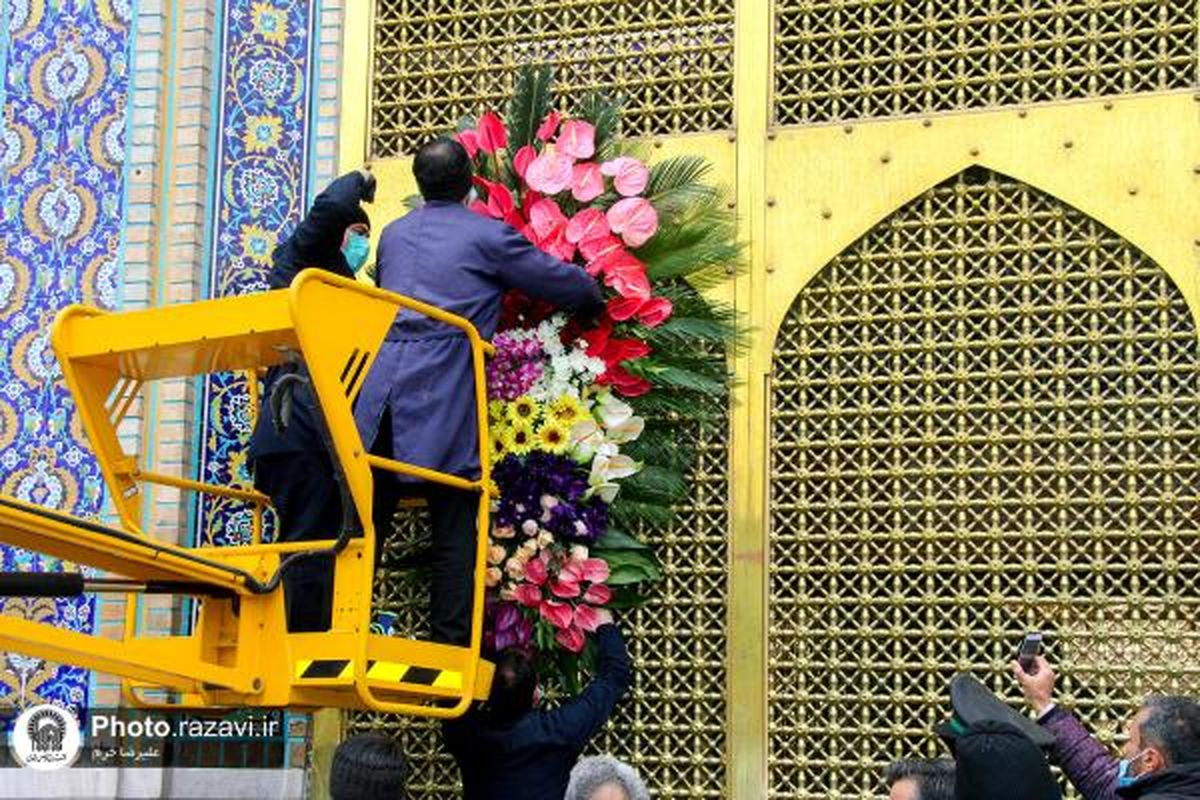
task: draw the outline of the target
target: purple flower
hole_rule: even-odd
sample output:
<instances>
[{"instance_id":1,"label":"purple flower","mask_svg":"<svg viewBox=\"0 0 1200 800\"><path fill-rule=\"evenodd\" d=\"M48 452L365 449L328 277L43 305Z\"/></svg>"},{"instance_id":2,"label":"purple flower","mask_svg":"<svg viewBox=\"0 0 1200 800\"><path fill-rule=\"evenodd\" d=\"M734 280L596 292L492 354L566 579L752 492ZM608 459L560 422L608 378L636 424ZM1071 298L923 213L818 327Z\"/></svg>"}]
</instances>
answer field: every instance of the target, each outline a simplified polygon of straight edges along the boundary
<instances>
[{"instance_id":1,"label":"purple flower","mask_svg":"<svg viewBox=\"0 0 1200 800\"><path fill-rule=\"evenodd\" d=\"M492 342L497 351L487 366L487 379L489 395L492 399L512 400L526 393L542 377L544 354L540 342L533 338L519 339L508 333L500 333Z\"/></svg>"},{"instance_id":2,"label":"purple flower","mask_svg":"<svg viewBox=\"0 0 1200 800\"><path fill-rule=\"evenodd\" d=\"M501 493L495 520L498 525L520 527L534 510L540 515L541 527L551 532L560 541L592 542L603 534L607 527L608 513L607 505L598 497L584 499L588 489L587 477L578 465L567 457L539 451L535 451L523 457L508 455L493 470L493 476ZM547 503L544 497L550 497L555 502Z\"/></svg>"}]
</instances>

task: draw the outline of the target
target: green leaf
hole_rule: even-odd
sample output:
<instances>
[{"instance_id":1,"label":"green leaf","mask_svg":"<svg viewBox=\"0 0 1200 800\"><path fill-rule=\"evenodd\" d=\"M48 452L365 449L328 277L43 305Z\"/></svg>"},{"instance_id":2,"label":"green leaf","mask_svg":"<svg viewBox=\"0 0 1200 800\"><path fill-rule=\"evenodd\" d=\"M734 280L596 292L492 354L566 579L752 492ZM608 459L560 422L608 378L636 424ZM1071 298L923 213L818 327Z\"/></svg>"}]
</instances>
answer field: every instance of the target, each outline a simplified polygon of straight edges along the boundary
<instances>
[{"instance_id":1,"label":"green leaf","mask_svg":"<svg viewBox=\"0 0 1200 800\"><path fill-rule=\"evenodd\" d=\"M514 80L513 94L509 104L507 115L507 124L509 140L509 150L514 152L521 147L533 143L538 128L551 108L551 87L553 76L552 68L548 65L524 65L518 71Z\"/></svg>"},{"instance_id":2,"label":"green leaf","mask_svg":"<svg viewBox=\"0 0 1200 800\"><path fill-rule=\"evenodd\" d=\"M605 553L618 550L631 550L650 551L649 547L630 535L614 527L609 527L605 534L596 541L590 550L594 553Z\"/></svg>"},{"instance_id":3,"label":"green leaf","mask_svg":"<svg viewBox=\"0 0 1200 800\"><path fill-rule=\"evenodd\" d=\"M623 101L619 99L611 99L594 91L583 97L575 112L576 116L592 124L595 129L595 153L594 160L599 161L605 160L614 154L614 139L619 129L621 108Z\"/></svg>"}]
</instances>

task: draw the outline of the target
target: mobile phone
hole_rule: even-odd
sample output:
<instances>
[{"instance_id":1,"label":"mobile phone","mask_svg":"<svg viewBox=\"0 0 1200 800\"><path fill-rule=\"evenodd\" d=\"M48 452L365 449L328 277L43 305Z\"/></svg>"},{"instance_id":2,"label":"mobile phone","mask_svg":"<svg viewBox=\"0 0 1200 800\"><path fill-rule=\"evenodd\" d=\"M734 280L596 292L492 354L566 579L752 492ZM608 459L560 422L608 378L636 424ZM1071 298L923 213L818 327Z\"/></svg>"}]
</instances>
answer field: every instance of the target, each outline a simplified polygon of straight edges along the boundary
<instances>
[{"instance_id":1,"label":"mobile phone","mask_svg":"<svg viewBox=\"0 0 1200 800\"><path fill-rule=\"evenodd\" d=\"M1020 667L1026 674L1033 675L1037 673L1038 669L1035 658L1042 653L1043 637L1040 632L1030 632L1024 637L1018 651L1017 660Z\"/></svg>"}]
</instances>

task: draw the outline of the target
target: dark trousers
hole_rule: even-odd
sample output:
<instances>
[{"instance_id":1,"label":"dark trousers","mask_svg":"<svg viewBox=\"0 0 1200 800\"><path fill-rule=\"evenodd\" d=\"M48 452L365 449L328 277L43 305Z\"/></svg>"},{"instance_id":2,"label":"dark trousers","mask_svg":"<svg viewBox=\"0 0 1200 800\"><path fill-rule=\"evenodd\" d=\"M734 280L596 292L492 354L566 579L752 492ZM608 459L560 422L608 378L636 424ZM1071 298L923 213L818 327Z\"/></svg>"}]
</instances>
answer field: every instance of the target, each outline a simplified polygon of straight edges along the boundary
<instances>
[{"instance_id":1,"label":"dark trousers","mask_svg":"<svg viewBox=\"0 0 1200 800\"><path fill-rule=\"evenodd\" d=\"M275 541L286 542L336 539L341 525L341 499L329 457L324 453L299 452L261 456L254 461L255 488L270 496L279 524ZM333 597L334 560L332 556L306 557L288 567L283 576L288 630L294 632L326 631L330 628Z\"/></svg>"},{"instance_id":2,"label":"dark trousers","mask_svg":"<svg viewBox=\"0 0 1200 800\"><path fill-rule=\"evenodd\" d=\"M381 551L385 539L392 534L393 518L400 499L404 497L424 497L428 505L432 526L430 567L430 616L432 641L463 646L469 645L475 559L477 514L479 498L477 493L426 482L402 482L392 473L375 469L373 517L377 540L377 552ZM384 419L371 452L377 455L392 458L392 435L389 409L385 408Z\"/></svg>"}]
</instances>

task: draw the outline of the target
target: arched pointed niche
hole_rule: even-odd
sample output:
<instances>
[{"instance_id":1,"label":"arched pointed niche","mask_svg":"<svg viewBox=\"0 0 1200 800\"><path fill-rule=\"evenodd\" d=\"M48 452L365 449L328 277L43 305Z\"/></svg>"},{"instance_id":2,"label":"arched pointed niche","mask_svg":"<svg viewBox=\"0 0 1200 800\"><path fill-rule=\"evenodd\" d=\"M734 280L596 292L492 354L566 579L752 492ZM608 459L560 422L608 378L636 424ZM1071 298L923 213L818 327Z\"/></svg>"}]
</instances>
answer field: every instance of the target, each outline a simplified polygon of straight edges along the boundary
<instances>
[{"instance_id":1,"label":"arched pointed niche","mask_svg":"<svg viewBox=\"0 0 1200 800\"><path fill-rule=\"evenodd\" d=\"M971 671L1011 701L1018 698L1007 666L1027 629L1047 632L1050 657L1062 664L1061 695L1093 725L1111 735L1144 691L1198 692L1195 654L1200 648L1200 356L1193 317L1180 291L1159 265L1095 220L1029 185L975 166L928 190L883 220L826 265L797 295L775 341L770 395L769 671L769 780L771 797L858 798L879 794L881 766L895 757L939 754L931 729L948 715L947 683L954 672Z\"/></svg>"}]
</instances>

